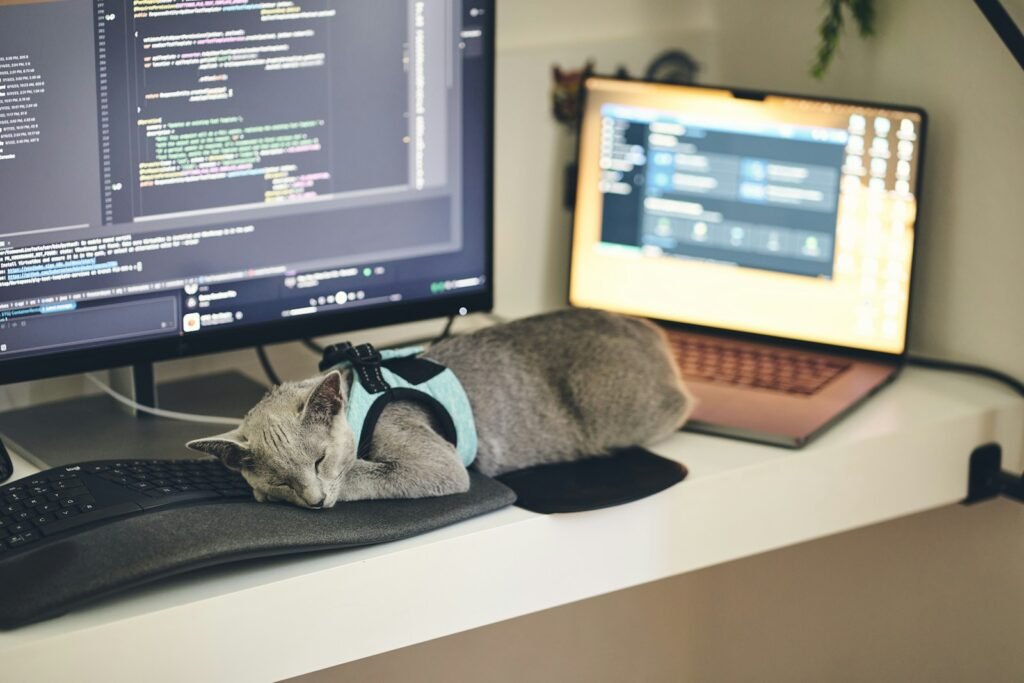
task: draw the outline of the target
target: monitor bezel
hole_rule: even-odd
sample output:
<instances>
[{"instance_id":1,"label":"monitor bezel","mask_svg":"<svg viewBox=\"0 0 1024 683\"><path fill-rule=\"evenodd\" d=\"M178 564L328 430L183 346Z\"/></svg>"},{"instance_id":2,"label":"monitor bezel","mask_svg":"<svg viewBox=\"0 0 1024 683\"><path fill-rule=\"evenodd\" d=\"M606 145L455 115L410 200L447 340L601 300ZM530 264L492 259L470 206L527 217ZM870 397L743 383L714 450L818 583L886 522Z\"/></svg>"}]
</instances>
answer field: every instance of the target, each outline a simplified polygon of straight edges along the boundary
<instances>
[{"instance_id":1,"label":"monitor bezel","mask_svg":"<svg viewBox=\"0 0 1024 683\"><path fill-rule=\"evenodd\" d=\"M705 84L678 84L655 80L589 73L581 82L577 118L577 136L574 160L576 173L569 234L569 263L566 275L566 301L569 306L576 306L572 300L573 250L576 238L578 207L580 199L578 191L582 145L582 125L586 112L586 103L589 82L593 80L636 83L729 92L741 99L761 99L771 96L822 102L912 112L922 118L918 138L917 185L915 194L917 207L914 223L914 238L912 246L907 303L907 319L902 352L895 353L744 331L659 318L649 318L667 328L687 330L703 334L726 336L750 341L782 344L808 350L842 354L873 361L904 363L908 355L911 341L911 324L914 310L915 274L919 253L920 231L923 202L922 198L925 166L928 114L923 108L915 105L896 104L846 98L839 98L772 90Z\"/></svg>"},{"instance_id":2,"label":"monitor bezel","mask_svg":"<svg viewBox=\"0 0 1024 683\"><path fill-rule=\"evenodd\" d=\"M105 369L183 358L390 325L416 322L466 313L492 310L494 297L494 188L495 36L495 0L479 0L485 4L481 22L485 37L483 54L485 75L484 106L485 139L483 172L484 176L484 281L482 290L404 301L377 308L359 309L247 325L243 328L210 331L197 335L182 335L94 347L82 346L58 352L0 360L0 385Z\"/></svg>"}]
</instances>

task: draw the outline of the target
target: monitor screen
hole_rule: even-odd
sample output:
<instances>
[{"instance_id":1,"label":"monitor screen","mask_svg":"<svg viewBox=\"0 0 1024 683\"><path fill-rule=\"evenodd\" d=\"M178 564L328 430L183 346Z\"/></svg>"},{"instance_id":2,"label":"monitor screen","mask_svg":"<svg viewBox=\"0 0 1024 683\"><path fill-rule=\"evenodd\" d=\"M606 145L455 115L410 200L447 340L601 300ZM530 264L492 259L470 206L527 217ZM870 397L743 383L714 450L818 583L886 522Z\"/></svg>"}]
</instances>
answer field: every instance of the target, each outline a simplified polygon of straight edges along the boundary
<instances>
[{"instance_id":1,"label":"monitor screen","mask_svg":"<svg viewBox=\"0 0 1024 683\"><path fill-rule=\"evenodd\" d=\"M429 317L490 306L491 160L493 69L493 0L5 0L0 3L0 381L186 354L368 325Z\"/></svg>"},{"instance_id":2,"label":"monitor screen","mask_svg":"<svg viewBox=\"0 0 1024 683\"><path fill-rule=\"evenodd\" d=\"M921 110L768 94L736 93L730 90L596 78L587 80L580 137L579 166L569 297L574 305L608 309L663 320L891 354L903 353L905 347L924 114Z\"/></svg>"}]
</instances>

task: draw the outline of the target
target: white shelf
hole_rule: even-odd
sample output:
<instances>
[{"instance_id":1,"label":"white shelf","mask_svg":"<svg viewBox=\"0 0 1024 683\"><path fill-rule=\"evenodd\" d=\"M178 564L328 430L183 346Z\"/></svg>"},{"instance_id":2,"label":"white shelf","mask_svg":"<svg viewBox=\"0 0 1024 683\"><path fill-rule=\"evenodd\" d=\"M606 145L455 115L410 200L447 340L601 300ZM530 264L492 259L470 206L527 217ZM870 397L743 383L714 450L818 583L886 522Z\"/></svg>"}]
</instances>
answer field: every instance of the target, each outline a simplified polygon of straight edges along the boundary
<instances>
[{"instance_id":1,"label":"white shelf","mask_svg":"<svg viewBox=\"0 0 1024 683\"><path fill-rule=\"evenodd\" d=\"M0 634L0 677L7 681L108 680L182 681L275 680L313 671L559 605L959 501L965 496L968 454L979 444L997 440L1004 446L1004 467L1020 470L1024 459L1024 401L992 382L932 371L911 370L808 448L794 451L687 433L679 434L652 449L691 468L687 481L646 500L608 510L544 517L514 507L401 542L373 547L225 566L161 582L54 620ZM30 471L23 461L16 463L19 475Z\"/></svg>"}]
</instances>

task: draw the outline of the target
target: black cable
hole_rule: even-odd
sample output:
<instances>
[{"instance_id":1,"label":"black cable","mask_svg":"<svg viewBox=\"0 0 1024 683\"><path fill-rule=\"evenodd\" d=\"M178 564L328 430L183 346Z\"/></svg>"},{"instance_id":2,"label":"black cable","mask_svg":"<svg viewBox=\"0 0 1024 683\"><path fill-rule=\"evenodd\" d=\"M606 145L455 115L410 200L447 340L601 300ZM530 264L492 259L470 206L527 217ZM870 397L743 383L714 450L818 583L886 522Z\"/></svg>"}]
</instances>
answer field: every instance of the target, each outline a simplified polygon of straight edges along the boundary
<instances>
[{"instance_id":1,"label":"black cable","mask_svg":"<svg viewBox=\"0 0 1024 683\"><path fill-rule=\"evenodd\" d=\"M989 22L992 27L1013 55L1022 69L1024 69L1024 35L1021 30L999 0L975 0L976 4Z\"/></svg>"},{"instance_id":2,"label":"black cable","mask_svg":"<svg viewBox=\"0 0 1024 683\"><path fill-rule=\"evenodd\" d=\"M308 338L300 340L301 344L317 355L323 355L325 347L311 339ZM431 343L435 343L450 336L451 331L456 316L453 315L448 317L444 328L439 336L432 339ZM498 323L503 323L508 321L501 316L490 312L481 312L481 314L488 318L493 322Z\"/></svg>"},{"instance_id":3,"label":"black cable","mask_svg":"<svg viewBox=\"0 0 1024 683\"><path fill-rule=\"evenodd\" d=\"M435 344L449 336L456 316L454 315L450 315L447 320L446 324L440 335L432 340L430 344Z\"/></svg>"},{"instance_id":4,"label":"black cable","mask_svg":"<svg viewBox=\"0 0 1024 683\"><path fill-rule=\"evenodd\" d=\"M281 384L281 380L274 369L267 354L264 346L260 345L256 347L256 352L263 370L271 383L276 386Z\"/></svg>"},{"instance_id":5,"label":"black cable","mask_svg":"<svg viewBox=\"0 0 1024 683\"><path fill-rule=\"evenodd\" d=\"M13 475L14 467L11 459L1 439L0 442L0 484L1 484Z\"/></svg>"},{"instance_id":6,"label":"black cable","mask_svg":"<svg viewBox=\"0 0 1024 683\"><path fill-rule=\"evenodd\" d=\"M308 339L302 339L301 342L306 348L315 353L319 355L322 355L324 351L324 347L311 339L307 338Z\"/></svg>"},{"instance_id":7,"label":"black cable","mask_svg":"<svg viewBox=\"0 0 1024 683\"><path fill-rule=\"evenodd\" d=\"M913 356L908 356L906 360L908 364L924 367L949 371L981 375L999 381L1010 387L1020 395L1024 397L1024 383L1008 374L987 367L970 364Z\"/></svg>"}]
</instances>

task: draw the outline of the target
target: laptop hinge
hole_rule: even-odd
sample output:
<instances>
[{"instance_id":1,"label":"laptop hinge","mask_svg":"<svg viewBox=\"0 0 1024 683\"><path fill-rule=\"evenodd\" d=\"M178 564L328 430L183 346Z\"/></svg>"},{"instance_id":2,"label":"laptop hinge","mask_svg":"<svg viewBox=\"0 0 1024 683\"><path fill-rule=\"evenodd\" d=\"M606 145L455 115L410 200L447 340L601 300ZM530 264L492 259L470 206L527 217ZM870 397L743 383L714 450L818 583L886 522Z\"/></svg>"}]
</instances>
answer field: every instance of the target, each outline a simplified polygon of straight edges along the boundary
<instances>
[{"instance_id":1,"label":"laptop hinge","mask_svg":"<svg viewBox=\"0 0 1024 683\"><path fill-rule=\"evenodd\" d=\"M971 454L969 465L968 494L963 504L968 505L1002 496L1024 503L1024 476L1010 472L1001 469L1002 451L998 444L992 443L977 447Z\"/></svg>"}]
</instances>

